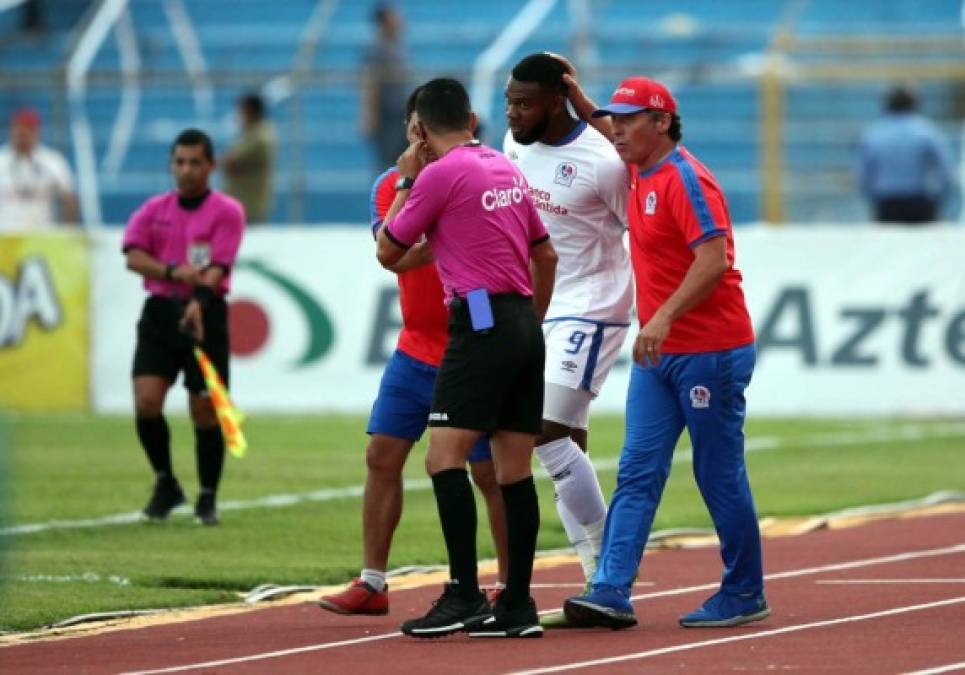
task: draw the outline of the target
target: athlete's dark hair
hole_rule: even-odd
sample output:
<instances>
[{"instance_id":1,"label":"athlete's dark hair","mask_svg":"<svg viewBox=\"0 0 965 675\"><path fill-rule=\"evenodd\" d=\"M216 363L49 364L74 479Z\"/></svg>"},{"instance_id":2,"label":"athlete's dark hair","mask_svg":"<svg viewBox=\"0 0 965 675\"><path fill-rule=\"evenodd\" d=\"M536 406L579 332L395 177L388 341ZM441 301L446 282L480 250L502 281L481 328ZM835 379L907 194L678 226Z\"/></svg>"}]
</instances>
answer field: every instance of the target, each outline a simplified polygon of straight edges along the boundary
<instances>
[{"instance_id":1,"label":"athlete's dark hair","mask_svg":"<svg viewBox=\"0 0 965 675\"><path fill-rule=\"evenodd\" d=\"M171 146L170 152L173 155L177 146L202 146L205 157L210 161L214 162L214 146L209 136L203 131L196 129L187 129L178 134Z\"/></svg>"},{"instance_id":2,"label":"athlete's dark hair","mask_svg":"<svg viewBox=\"0 0 965 675\"><path fill-rule=\"evenodd\" d=\"M535 53L527 56L517 63L511 73L513 79L519 82L536 83L544 88L553 90L559 93L566 93L567 87L561 76L566 72L562 63L546 53Z\"/></svg>"},{"instance_id":3,"label":"athlete's dark hair","mask_svg":"<svg viewBox=\"0 0 965 675\"><path fill-rule=\"evenodd\" d=\"M420 121L428 128L438 133L467 130L470 128L471 108L468 94L460 82L451 78L437 78L426 83L420 87L416 96L415 110L419 115Z\"/></svg>"},{"instance_id":4,"label":"athlete's dark hair","mask_svg":"<svg viewBox=\"0 0 965 675\"><path fill-rule=\"evenodd\" d=\"M915 92L908 88L903 86L898 86L887 92L885 99L885 107L888 112L894 113L898 113L914 111L918 105L918 101Z\"/></svg>"},{"instance_id":5,"label":"athlete's dark hair","mask_svg":"<svg viewBox=\"0 0 965 675\"><path fill-rule=\"evenodd\" d=\"M242 95L238 100L238 106L251 114L254 118L259 120L265 117L266 111L264 100L259 94L253 92Z\"/></svg>"},{"instance_id":6,"label":"athlete's dark hair","mask_svg":"<svg viewBox=\"0 0 965 675\"><path fill-rule=\"evenodd\" d=\"M375 6L372 12L371 16L373 23L381 26L387 19L391 15L397 12L395 4L388 2L384 2Z\"/></svg>"},{"instance_id":7,"label":"athlete's dark hair","mask_svg":"<svg viewBox=\"0 0 965 675\"><path fill-rule=\"evenodd\" d=\"M419 94L422 89L421 84L412 91L407 99L405 106L405 123L408 124L413 114L416 110L416 102Z\"/></svg>"}]
</instances>

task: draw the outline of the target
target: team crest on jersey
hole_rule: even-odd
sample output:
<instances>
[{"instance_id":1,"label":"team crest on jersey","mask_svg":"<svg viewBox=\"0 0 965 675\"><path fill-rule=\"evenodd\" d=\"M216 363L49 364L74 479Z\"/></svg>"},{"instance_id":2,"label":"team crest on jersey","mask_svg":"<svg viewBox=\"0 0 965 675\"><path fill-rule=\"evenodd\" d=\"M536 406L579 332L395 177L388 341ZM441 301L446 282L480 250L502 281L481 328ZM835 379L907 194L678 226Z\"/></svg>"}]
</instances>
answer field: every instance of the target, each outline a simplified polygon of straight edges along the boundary
<instances>
[{"instance_id":1,"label":"team crest on jersey","mask_svg":"<svg viewBox=\"0 0 965 675\"><path fill-rule=\"evenodd\" d=\"M569 187L571 186L577 174L577 169L574 163L568 162L562 162L557 167L555 172L554 183Z\"/></svg>"},{"instance_id":2,"label":"team crest on jersey","mask_svg":"<svg viewBox=\"0 0 965 675\"><path fill-rule=\"evenodd\" d=\"M510 150L507 154L507 156L510 160L515 161L513 162L518 161L518 155L516 151L515 150Z\"/></svg>"},{"instance_id":3,"label":"team crest on jersey","mask_svg":"<svg viewBox=\"0 0 965 675\"><path fill-rule=\"evenodd\" d=\"M690 391L690 396L692 407L696 409L701 408L709 408L711 395L710 391L707 387L700 385L696 385Z\"/></svg>"},{"instance_id":4,"label":"team crest on jersey","mask_svg":"<svg viewBox=\"0 0 965 675\"><path fill-rule=\"evenodd\" d=\"M645 210L645 215L651 215L655 214L657 202L657 199L655 191L650 191L646 197Z\"/></svg>"}]
</instances>

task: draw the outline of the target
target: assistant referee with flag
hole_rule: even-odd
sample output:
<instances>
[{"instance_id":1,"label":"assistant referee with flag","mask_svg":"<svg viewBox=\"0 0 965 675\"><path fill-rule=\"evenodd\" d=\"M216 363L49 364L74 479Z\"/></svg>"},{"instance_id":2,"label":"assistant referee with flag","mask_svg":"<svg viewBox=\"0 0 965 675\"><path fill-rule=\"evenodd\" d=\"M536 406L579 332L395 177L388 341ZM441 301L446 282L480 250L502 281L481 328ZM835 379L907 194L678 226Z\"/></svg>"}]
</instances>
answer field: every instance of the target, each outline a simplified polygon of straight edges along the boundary
<instances>
[{"instance_id":1,"label":"assistant referee with flag","mask_svg":"<svg viewBox=\"0 0 965 675\"><path fill-rule=\"evenodd\" d=\"M230 273L240 246L245 225L244 210L235 199L209 188L209 177L214 168L214 154L211 139L199 130L190 129L181 133L171 146L170 167L178 188L149 199L130 219L124 233L123 246L128 269L142 276L145 290L149 293L137 326L137 342L132 370L137 434L156 477L155 487L143 514L150 520L162 520L186 499L172 468L169 429L162 411L167 392L183 370L192 421L195 429L197 465L200 489L195 508L196 519L204 525L217 525L216 496L225 457L225 440L193 350L197 342L227 385L229 360L228 312L224 297L230 287Z\"/></svg>"},{"instance_id":2,"label":"assistant referee with flag","mask_svg":"<svg viewBox=\"0 0 965 675\"><path fill-rule=\"evenodd\" d=\"M416 637L435 637L465 630L472 637L541 637L542 631L529 588L539 522L539 506L531 472L531 454L542 423L544 347L541 322L551 299L557 256L529 195L524 177L504 155L472 138L476 120L463 85L453 79L435 79L422 86L416 100L422 140L412 144L398 160L399 192L378 235L378 261L391 266L425 235L435 257L450 311L450 340L437 376L429 418L430 434L426 463L432 482L449 557L451 581L426 615L403 623L402 632ZM475 503L465 467L471 448L482 433L490 434L497 477L505 503L509 549L507 585L493 609L478 588ZM429 154L439 159L427 164Z\"/></svg>"}]
</instances>

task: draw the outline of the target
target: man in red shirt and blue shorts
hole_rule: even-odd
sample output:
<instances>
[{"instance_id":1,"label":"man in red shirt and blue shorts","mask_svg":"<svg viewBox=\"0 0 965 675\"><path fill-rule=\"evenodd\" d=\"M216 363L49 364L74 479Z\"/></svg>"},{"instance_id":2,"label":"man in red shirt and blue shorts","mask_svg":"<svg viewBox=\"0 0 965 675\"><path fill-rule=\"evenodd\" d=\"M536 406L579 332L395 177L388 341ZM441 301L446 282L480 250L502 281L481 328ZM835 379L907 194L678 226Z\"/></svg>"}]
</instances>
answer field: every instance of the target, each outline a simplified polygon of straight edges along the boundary
<instances>
[{"instance_id":1,"label":"man in red shirt and blue shorts","mask_svg":"<svg viewBox=\"0 0 965 675\"><path fill-rule=\"evenodd\" d=\"M341 614L383 615L389 612L386 571L392 538L401 516L403 497L402 471L410 451L423 434L427 426L436 375L448 342L447 324L450 316L445 304L442 283L428 247L416 247L391 268L397 275L403 327L398 338L397 348L387 363L367 428L370 439L366 452L367 472L363 510L364 565L359 576L344 591L321 597L319 607ZM504 584L507 565L506 525L501 493L496 479L488 438L480 437L468 457L473 481L484 496L499 563L499 580ZM393 166L378 176L372 188L370 210L372 229L376 234L396 196L400 172ZM417 88L409 98L406 108L406 133L410 144L419 139L414 135L418 119L414 109Z\"/></svg>"},{"instance_id":2,"label":"man in red shirt and blue shorts","mask_svg":"<svg viewBox=\"0 0 965 675\"><path fill-rule=\"evenodd\" d=\"M621 628L637 624L629 596L671 466L673 450L684 428L688 429L693 449L693 472L720 539L724 571L720 589L697 610L679 619L683 627L733 626L765 618L770 613L763 591L761 540L744 459L745 389L750 381L755 361L754 335L741 287L741 274L735 267L733 231L724 194L711 172L680 145L680 121L675 100L663 84L644 77L630 77L620 84L607 107L592 112L592 117L612 119L612 129L604 125L622 159L631 166L632 180L628 204L631 256L636 283L637 307L641 328L634 343L633 364L626 407L626 433L614 492L607 518L599 567L590 592L565 601L566 617L576 625ZM571 73L566 78L575 108L584 116L595 107L580 89Z\"/></svg>"}]
</instances>

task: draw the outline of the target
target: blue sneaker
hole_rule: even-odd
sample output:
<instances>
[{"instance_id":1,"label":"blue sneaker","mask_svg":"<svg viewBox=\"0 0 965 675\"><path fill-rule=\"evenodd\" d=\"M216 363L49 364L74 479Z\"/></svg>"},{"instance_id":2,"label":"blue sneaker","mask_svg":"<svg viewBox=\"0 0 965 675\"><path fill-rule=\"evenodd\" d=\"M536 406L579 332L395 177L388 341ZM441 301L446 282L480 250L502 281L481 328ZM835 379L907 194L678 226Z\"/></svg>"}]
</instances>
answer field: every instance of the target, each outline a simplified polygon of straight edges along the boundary
<instances>
[{"instance_id":1,"label":"blue sneaker","mask_svg":"<svg viewBox=\"0 0 965 675\"><path fill-rule=\"evenodd\" d=\"M567 599L564 604L564 613L567 620L575 627L606 627L615 630L631 627L637 624L633 608L626 593L615 587L601 584L593 586L591 590L583 595Z\"/></svg>"},{"instance_id":2,"label":"blue sneaker","mask_svg":"<svg viewBox=\"0 0 965 675\"><path fill-rule=\"evenodd\" d=\"M701 608L680 618L679 622L682 627L730 627L761 620L770 615L770 610L763 592L754 594L728 594L721 591L707 599Z\"/></svg>"}]
</instances>

